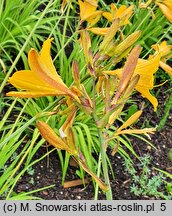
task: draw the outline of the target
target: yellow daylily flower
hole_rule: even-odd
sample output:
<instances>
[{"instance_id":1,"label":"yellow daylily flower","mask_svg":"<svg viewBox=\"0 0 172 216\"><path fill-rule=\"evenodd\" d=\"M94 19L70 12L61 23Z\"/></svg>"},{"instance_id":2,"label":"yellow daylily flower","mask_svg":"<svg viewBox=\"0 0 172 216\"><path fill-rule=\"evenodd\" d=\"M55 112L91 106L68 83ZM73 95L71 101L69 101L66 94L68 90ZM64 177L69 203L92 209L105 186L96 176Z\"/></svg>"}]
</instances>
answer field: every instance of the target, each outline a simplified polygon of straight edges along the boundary
<instances>
[{"instance_id":1,"label":"yellow daylily flower","mask_svg":"<svg viewBox=\"0 0 172 216\"><path fill-rule=\"evenodd\" d=\"M172 0L156 0L155 3L156 4L157 4L166 18L172 23Z\"/></svg>"},{"instance_id":2,"label":"yellow daylily flower","mask_svg":"<svg viewBox=\"0 0 172 216\"><path fill-rule=\"evenodd\" d=\"M151 96L150 90L153 89L154 85L154 73L158 70L160 59L160 54L156 54L152 59L147 60L139 59L134 72L133 77L138 74L140 75L140 78L135 88L136 90L142 94L142 96L147 98L152 104L155 112L157 109L158 102L156 98L152 95ZM103 72L109 75L116 75L120 78L121 78L123 70L122 68L120 69L109 71L105 71Z\"/></svg>"},{"instance_id":3,"label":"yellow daylily flower","mask_svg":"<svg viewBox=\"0 0 172 216\"><path fill-rule=\"evenodd\" d=\"M96 0L78 0L80 9L80 15L81 21L86 21L92 26L98 22L101 16L102 12L103 11L97 11L98 1Z\"/></svg>"},{"instance_id":4,"label":"yellow daylily flower","mask_svg":"<svg viewBox=\"0 0 172 216\"><path fill-rule=\"evenodd\" d=\"M152 47L156 52L157 53L159 52L161 57L160 60L160 67L165 71L171 76L172 76L172 67L171 67L168 65L166 63L167 60L172 57L172 45L168 45L167 42L168 41L163 41L162 43L158 45L159 44L152 45Z\"/></svg>"},{"instance_id":5,"label":"yellow daylily flower","mask_svg":"<svg viewBox=\"0 0 172 216\"><path fill-rule=\"evenodd\" d=\"M112 3L111 6L111 12L105 12L102 14L108 21L112 22L114 19L119 18L120 20L120 26L122 26L126 25L130 23L129 20L129 19L131 16L133 12L134 6L135 5L131 5L131 6L127 8L125 5L121 5L118 9L114 3Z\"/></svg>"},{"instance_id":6,"label":"yellow daylily flower","mask_svg":"<svg viewBox=\"0 0 172 216\"><path fill-rule=\"evenodd\" d=\"M30 65L30 70L23 70L15 72L9 79L9 81L13 86L26 91L16 92L12 91L7 93L7 96L12 96L22 98L32 98L46 96L51 96L66 95L74 99L79 103L80 103L79 99L76 94L71 91L64 83L61 78L57 73L55 68L50 54L51 42L54 39L47 39L43 44L40 54L39 54L32 48L29 52L28 57L29 67Z\"/></svg>"}]
</instances>

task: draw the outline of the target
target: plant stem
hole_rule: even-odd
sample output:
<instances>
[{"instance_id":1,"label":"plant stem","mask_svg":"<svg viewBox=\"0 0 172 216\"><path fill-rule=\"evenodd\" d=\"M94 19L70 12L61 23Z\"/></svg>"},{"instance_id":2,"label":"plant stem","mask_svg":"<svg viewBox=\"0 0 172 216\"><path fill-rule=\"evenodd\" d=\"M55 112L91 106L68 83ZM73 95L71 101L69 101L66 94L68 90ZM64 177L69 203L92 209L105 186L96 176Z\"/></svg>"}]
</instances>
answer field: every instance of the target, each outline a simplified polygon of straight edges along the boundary
<instances>
[{"instance_id":1,"label":"plant stem","mask_svg":"<svg viewBox=\"0 0 172 216\"><path fill-rule=\"evenodd\" d=\"M106 199L108 200L112 200L112 193L110 183L108 171L108 167L106 157L106 153L104 143L105 143L103 135L102 129L98 128L98 134L100 143L101 157L102 161L102 165L104 176L105 182L109 187L109 189L106 193Z\"/></svg>"},{"instance_id":2,"label":"plant stem","mask_svg":"<svg viewBox=\"0 0 172 216\"><path fill-rule=\"evenodd\" d=\"M97 127L98 134L100 145L100 152L102 161L102 165L104 177L105 183L106 184L109 186L109 190L106 193L106 199L108 200L112 200L112 193L110 183L108 171L108 167L106 157L105 143L105 141L103 135L103 129ZM96 81L94 77L93 80L93 112L92 116L93 114L93 118L96 124L97 120L98 122L98 118L96 114L96 96L95 85L95 81Z\"/></svg>"}]
</instances>

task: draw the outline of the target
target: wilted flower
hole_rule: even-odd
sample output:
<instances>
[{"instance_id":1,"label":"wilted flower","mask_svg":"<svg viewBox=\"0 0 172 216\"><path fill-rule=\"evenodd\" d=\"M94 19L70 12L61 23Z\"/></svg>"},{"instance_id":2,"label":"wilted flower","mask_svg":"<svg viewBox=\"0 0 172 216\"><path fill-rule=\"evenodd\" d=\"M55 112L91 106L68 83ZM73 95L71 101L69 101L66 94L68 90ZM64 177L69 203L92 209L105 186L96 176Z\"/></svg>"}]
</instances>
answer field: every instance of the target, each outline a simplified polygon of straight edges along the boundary
<instances>
[{"instance_id":1,"label":"wilted flower","mask_svg":"<svg viewBox=\"0 0 172 216\"><path fill-rule=\"evenodd\" d=\"M76 149L73 143L71 142L64 141L63 139L58 136L48 124L42 121L37 121L36 125L40 133L45 140L49 142L48 143L52 145L56 148L60 150L64 150L68 152L68 153L72 155L76 155L77 153ZM71 134L70 135L71 137Z\"/></svg>"},{"instance_id":2,"label":"wilted flower","mask_svg":"<svg viewBox=\"0 0 172 216\"><path fill-rule=\"evenodd\" d=\"M71 125L67 128L66 135L67 137L64 139L58 136L48 124L42 121L37 121L36 125L40 133L45 140L50 144L56 148L60 150L64 150L68 152L71 156L72 155L75 160L88 174L92 176L92 177L97 183L101 189L105 191L109 190L109 187L96 176L87 166L81 156L82 156L82 153L77 151L75 144L74 133L72 129Z\"/></svg>"}]
</instances>

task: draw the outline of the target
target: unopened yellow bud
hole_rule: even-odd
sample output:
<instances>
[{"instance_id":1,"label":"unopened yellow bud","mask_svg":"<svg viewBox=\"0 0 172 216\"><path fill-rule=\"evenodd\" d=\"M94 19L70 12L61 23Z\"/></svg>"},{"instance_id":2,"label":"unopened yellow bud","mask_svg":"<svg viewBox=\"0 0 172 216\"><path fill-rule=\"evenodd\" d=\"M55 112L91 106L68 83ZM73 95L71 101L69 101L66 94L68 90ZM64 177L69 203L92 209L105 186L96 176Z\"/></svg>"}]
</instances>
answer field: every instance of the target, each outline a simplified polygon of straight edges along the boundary
<instances>
[{"instance_id":1,"label":"unopened yellow bud","mask_svg":"<svg viewBox=\"0 0 172 216\"><path fill-rule=\"evenodd\" d=\"M115 48L113 52L114 55L118 55L118 56L120 55L127 49L131 46L137 41L141 34L141 33L140 29L139 31L137 31L128 36L128 37L117 46Z\"/></svg>"},{"instance_id":2,"label":"unopened yellow bud","mask_svg":"<svg viewBox=\"0 0 172 216\"><path fill-rule=\"evenodd\" d=\"M87 65L89 62L92 62L90 59L89 51L91 47L91 41L90 36L88 32L89 31L83 30L80 31L81 40L80 38L82 49L83 47L83 50Z\"/></svg>"},{"instance_id":3,"label":"unopened yellow bud","mask_svg":"<svg viewBox=\"0 0 172 216\"><path fill-rule=\"evenodd\" d=\"M142 114L142 110L140 110L135 113L125 122L124 123L121 127L118 128L117 132L118 132L130 126L135 122L136 122L141 115Z\"/></svg>"},{"instance_id":4,"label":"unopened yellow bud","mask_svg":"<svg viewBox=\"0 0 172 216\"><path fill-rule=\"evenodd\" d=\"M107 47L109 47L109 44L113 39L119 27L119 19L115 19L111 26L110 27L107 33L104 38L104 39L101 44L99 50L102 52L106 51ZM111 48L113 48L112 46Z\"/></svg>"}]
</instances>

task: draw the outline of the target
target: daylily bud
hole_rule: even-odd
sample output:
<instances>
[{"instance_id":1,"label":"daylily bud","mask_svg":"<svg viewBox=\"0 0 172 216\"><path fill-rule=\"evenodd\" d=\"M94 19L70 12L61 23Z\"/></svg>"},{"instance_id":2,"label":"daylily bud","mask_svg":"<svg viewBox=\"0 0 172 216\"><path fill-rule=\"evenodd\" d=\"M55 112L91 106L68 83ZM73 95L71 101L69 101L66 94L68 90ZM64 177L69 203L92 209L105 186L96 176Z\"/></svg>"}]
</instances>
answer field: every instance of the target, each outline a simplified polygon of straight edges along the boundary
<instances>
[{"instance_id":1,"label":"daylily bud","mask_svg":"<svg viewBox=\"0 0 172 216\"><path fill-rule=\"evenodd\" d=\"M77 107L74 107L72 111L71 109L71 111L68 115L64 123L60 129L59 130L61 134L62 137L66 137L66 132L69 127L72 127L73 121L74 121L77 110Z\"/></svg>"},{"instance_id":2,"label":"daylily bud","mask_svg":"<svg viewBox=\"0 0 172 216\"><path fill-rule=\"evenodd\" d=\"M122 106L121 106L110 115L108 122L108 126L112 125L117 118L120 114L121 113L124 106L123 104Z\"/></svg>"},{"instance_id":3,"label":"daylily bud","mask_svg":"<svg viewBox=\"0 0 172 216\"><path fill-rule=\"evenodd\" d=\"M97 0L93 1L94 0L88 0L84 1L78 0L80 10L80 14L81 22L86 21L88 22L90 26L92 26L98 22L101 16L102 11L98 11L96 10L98 5L97 2Z\"/></svg>"},{"instance_id":4,"label":"daylily bud","mask_svg":"<svg viewBox=\"0 0 172 216\"><path fill-rule=\"evenodd\" d=\"M102 91L102 88L104 84L104 81L105 77L103 76L99 76L98 78L97 87L96 85L96 90L98 94Z\"/></svg>"},{"instance_id":5,"label":"daylily bud","mask_svg":"<svg viewBox=\"0 0 172 216\"><path fill-rule=\"evenodd\" d=\"M115 48L113 52L113 55L117 55L119 56L121 54L127 49L135 43L140 36L141 35L141 31L137 31L135 32L130 35L123 41L117 46Z\"/></svg>"},{"instance_id":6,"label":"daylily bud","mask_svg":"<svg viewBox=\"0 0 172 216\"><path fill-rule=\"evenodd\" d=\"M120 135L125 134L142 134L149 135L146 133L153 133L157 130L154 128L146 128L142 129L128 129L117 132L115 132L113 137L111 137L111 139L115 138Z\"/></svg>"},{"instance_id":7,"label":"daylily bud","mask_svg":"<svg viewBox=\"0 0 172 216\"><path fill-rule=\"evenodd\" d=\"M158 3L158 1L154 2L157 4L166 18L172 23L172 9L171 2L168 4L170 5L163 3L166 2L168 1L165 1L161 3Z\"/></svg>"},{"instance_id":8,"label":"daylily bud","mask_svg":"<svg viewBox=\"0 0 172 216\"><path fill-rule=\"evenodd\" d=\"M89 62L93 62L89 60L91 59L90 58L89 51L91 47L91 41L90 36L88 32L89 31L83 30L81 30L80 33L81 40L80 38L82 48L83 48L84 55L86 60L87 65L88 63Z\"/></svg>"},{"instance_id":9,"label":"daylily bud","mask_svg":"<svg viewBox=\"0 0 172 216\"><path fill-rule=\"evenodd\" d=\"M70 151L74 152L72 153L76 152L77 155L77 153L75 145L74 133L71 127L69 127L66 132L67 136L67 142L70 149Z\"/></svg>"},{"instance_id":10,"label":"daylily bud","mask_svg":"<svg viewBox=\"0 0 172 216\"><path fill-rule=\"evenodd\" d=\"M140 75L138 74L134 76L129 83L128 87L124 93L123 98L124 99L126 99L131 95L139 81L140 77Z\"/></svg>"},{"instance_id":11,"label":"daylily bud","mask_svg":"<svg viewBox=\"0 0 172 216\"><path fill-rule=\"evenodd\" d=\"M115 57L115 59L113 61L114 64L116 64L122 60L124 58L126 58L126 55L127 57L130 52L132 48L133 47L130 47L128 48L119 55L120 56Z\"/></svg>"},{"instance_id":12,"label":"daylily bud","mask_svg":"<svg viewBox=\"0 0 172 216\"><path fill-rule=\"evenodd\" d=\"M72 104L67 107L67 108L63 110L58 112L58 115L62 115L60 116L65 115L66 115L70 113L75 109L76 106L73 102Z\"/></svg>"},{"instance_id":13,"label":"daylily bud","mask_svg":"<svg viewBox=\"0 0 172 216\"><path fill-rule=\"evenodd\" d=\"M97 35L105 36L108 32L109 28L110 27L105 28L91 27L92 28L87 28L87 30Z\"/></svg>"},{"instance_id":14,"label":"daylily bud","mask_svg":"<svg viewBox=\"0 0 172 216\"><path fill-rule=\"evenodd\" d=\"M80 78L79 69L78 62L75 60L73 60L72 67L72 73L74 81L77 86L80 85Z\"/></svg>"},{"instance_id":15,"label":"daylily bud","mask_svg":"<svg viewBox=\"0 0 172 216\"><path fill-rule=\"evenodd\" d=\"M112 107L111 108L101 119L96 122L97 127L99 128L103 128L108 125L109 119L112 114L113 113L123 105L121 104L117 104L119 105L115 105Z\"/></svg>"},{"instance_id":16,"label":"daylily bud","mask_svg":"<svg viewBox=\"0 0 172 216\"><path fill-rule=\"evenodd\" d=\"M135 46L128 57L123 70L122 76L120 80L116 95L115 96L113 100L112 99L112 104L116 104L117 101L121 95L125 90L127 88L131 78L133 74L137 64L138 59L141 49L142 48L138 45L136 46Z\"/></svg>"},{"instance_id":17,"label":"daylily bud","mask_svg":"<svg viewBox=\"0 0 172 216\"><path fill-rule=\"evenodd\" d=\"M91 99L87 93L86 89L85 89L84 85L79 86L81 87L82 95L80 98L81 102L81 105L80 106L83 111L88 114L91 114L93 110L92 107L93 109L93 103Z\"/></svg>"},{"instance_id":18,"label":"daylily bud","mask_svg":"<svg viewBox=\"0 0 172 216\"><path fill-rule=\"evenodd\" d=\"M100 51L102 52L106 51L107 47L109 47L109 44L113 39L119 27L119 19L115 19L111 26L110 27L107 33L104 38L104 39L99 48Z\"/></svg>"},{"instance_id":19,"label":"daylily bud","mask_svg":"<svg viewBox=\"0 0 172 216\"><path fill-rule=\"evenodd\" d=\"M129 19L133 12L134 6L135 5L131 5L131 6L127 8L125 5L121 5L118 9L114 3L111 3L111 12L104 12L103 15L108 21L112 22L114 19L119 18L120 20L120 26L123 26L128 24L129 22L130 24Z\"/></svg>"},{"instance_id":20,"label":"daylily bud","mask_svg":"<svg viewBox=\"0 0 172 216\"><path fill-rule=\"evenodd\" d=\"M142 110L140 110L135 113L125 122L124 123L122 126L117 129L117 133L118 132L128 127L138 120L138 119L141 115L142 114Z\"/></svg>"}]
</instances>

